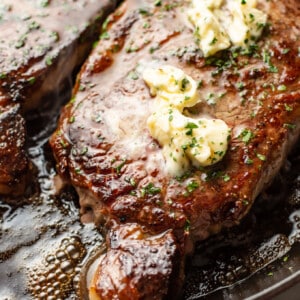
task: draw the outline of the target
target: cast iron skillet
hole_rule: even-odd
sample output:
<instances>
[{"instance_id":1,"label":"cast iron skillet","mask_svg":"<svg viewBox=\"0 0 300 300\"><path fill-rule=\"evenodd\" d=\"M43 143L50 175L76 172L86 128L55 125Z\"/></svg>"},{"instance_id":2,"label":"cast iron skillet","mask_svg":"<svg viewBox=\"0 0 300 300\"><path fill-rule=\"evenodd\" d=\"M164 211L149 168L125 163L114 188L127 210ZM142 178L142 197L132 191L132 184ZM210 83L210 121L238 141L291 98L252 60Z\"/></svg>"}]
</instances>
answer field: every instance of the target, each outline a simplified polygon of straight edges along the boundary
<instances>
[{"instance_id":1,"label":"cast iron skillet","mask_svg":"<svg viewBox=\"0 0 300 300\"><path fill-rule=\"evenodd\" d=\"M77 195L72 188L64 189L58 196L54 195L53 184L55 176L54 162L48 144L48 139L55 127L59 106L50 108L46 107L28 117L28 135L31 136L28 148L30 156L36 167L37 179L30 188L29 196L15 200L10 206L0 199L0 299L76 299L80 293L84 293L81 271L89 264L89 257L93 256L101 247L103 239L99 230L92 225L82 225L79 221L79 211ZM300 145L298 145L272 186L258 198L249 214L239 226L223 232L197 245L195 256L187 263L187 277L182 299L269 299L300 282ZM59 99L63 99L59 105L63 104L68 98L71 85L65 89L67 93L54 95ZM44 103L54 103L53 100Z\"/></svg>"}]
</instances>

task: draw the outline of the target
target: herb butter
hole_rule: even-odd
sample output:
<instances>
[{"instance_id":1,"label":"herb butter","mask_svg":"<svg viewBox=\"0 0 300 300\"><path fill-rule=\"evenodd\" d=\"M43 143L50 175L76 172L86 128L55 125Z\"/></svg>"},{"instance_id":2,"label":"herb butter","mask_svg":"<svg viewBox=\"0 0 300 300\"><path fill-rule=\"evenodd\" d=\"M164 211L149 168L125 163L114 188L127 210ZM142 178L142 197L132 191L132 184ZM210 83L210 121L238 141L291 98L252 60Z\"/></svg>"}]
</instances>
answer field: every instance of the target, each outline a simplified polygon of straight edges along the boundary
<instances>
[{"instance_id":1,"label":"herb butter","mask_svg":"<svg viewBox=\"0 0 300 300\"><path fill-rule=\"evenodd\" d=\"M224 121L217 119L199 118L195 119L184 115L184 109L195 105L200 102L197 96L197 83L180 69L167 65L159 68L151 69L146 69L143 74L143 78L149 87L151 94L156 97L153 102L153 111L147 121L148 128L152 137L158 141L161 146L166 163L167 172L171 175L176 176L181 175L188 170L191 166L198 167L202 167L211 165L221 160L226 153L230 131L227 125Z\"/></svg>"},{"instance_id":2,"label":"herb butter","mask_svg":"<svg viewBox=\"0 0 300 300\"><path fill-rule=\"evenodd\" d=\"M194 34L205 57L212 55L231 46L236 46L245 47L260 37L264 26L267 20L267 14L257 8L257 0L205 0L201 1L197 0L192 0L192 7L188 13L189 20L190 20L194 27Z\"/></svg>"}]
</instances>

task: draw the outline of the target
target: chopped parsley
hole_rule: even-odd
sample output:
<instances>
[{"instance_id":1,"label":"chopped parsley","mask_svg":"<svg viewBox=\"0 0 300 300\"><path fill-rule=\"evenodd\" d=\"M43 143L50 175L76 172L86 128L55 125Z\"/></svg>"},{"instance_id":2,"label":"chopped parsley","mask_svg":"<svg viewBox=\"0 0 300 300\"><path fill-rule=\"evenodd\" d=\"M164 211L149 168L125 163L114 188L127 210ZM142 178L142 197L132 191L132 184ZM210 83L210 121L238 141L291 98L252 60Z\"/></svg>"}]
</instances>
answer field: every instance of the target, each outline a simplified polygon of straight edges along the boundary
<instances>
[{"instance_id":1,"label":"chopped parsley","mask_svg":"<svg viewBox=\"0 0 300 300\"><path fill-rule=\"evenodd\" d=\"M66 148L67 146L67 145L63 139L62 140L61 138L60 143L63 148Z\"/></svg>"},{"instance_id":2,"label":"chopped parsley","mask_svg":"<svg viewBox=\"0 0 300 300\"><path fill-rule=\"evenodd\" d=\"M104 32L100 35L100 39L104 40L108 40L110 37L108 32L106 31Z\"/></svg>"},{"instance_id":3,"label":"chopped parsley","mask_svg":"<svg viewBox=\"0 0 300 300\"><path fill-rule=\"evenodd\" d=\"M287 89L287 87L286 86L282 84L283 85L279 85L277 88L278 91L286 91Z\"/></svg>"},{"instance_id":4,"label":"chopped parsley","mask_svg":"<svg viewBox=\"0 0 300 300\"><path fill-rule=\"evenodd\" d=\"M248 144L255 135L254 134L250 129L244 129L239 136L239 137L244 143Z\"/></svg>"},{"instance_id":5,"label":"chopped parsley","mask_svg":"<svg viewBox=\"0 0 300 300\"><path fill-rule=\"evenodd\" d=\"M199 187L199 183L197 181L193 180L191 181L187 184L186 189L188 193L191 193Z\"/></svg>"},{"instance_id":6,"label":"chopped parsley","mask_svg":"<svg viewBox=\"0 0 300 300\"><path fill-rule=\"evenodd\" d=\"M181 82L181 85L180 90L182 91L186 91L187 86L191 83L190 82L186 77L184 77Z\"/></svg>"},{"instance_id":7,"label":"chopped parsley","mask_svg":"<svg viewBox=\"0 0 300 300\"><path fill-rule=\"evenodd\" d=\"M261 161L265 161L266 160L266 156L258 153L257 156Z\"/></svg>"},{"instance_id":8,"label":"chopped parsley","mask_svg":"<svg viewBox=\"0 0 300 300\"><path fill-rule=\"evenodd\" d=\"M244 161L245 164L249 165L253 164L253 160L251 159L247 156Z\"/></svg>"},{"instance_id":9,"label":"chopped parsley","mask_svg":"<svg viewBox=\"0 0 300 300\"><path fill-rule=\"evenodd\" d=\"M271 63L271 53L265 50L264 49L262 54L263 62L267 64L269 69L267 70L271 73L276 73L278 72L278 68Z\"/></svg>"},{"instance_id":10,"label":"chopped parsley","mask_svg":"<svg viewBox=\"0 0 300 300\"><path fill-rule=\"evenodd\" d=\"M151 46L149 50L150 54L152 54L157 50L159 49L159 44L155 45L157 46Z\"/></svg>"},{"instance_id":11,"label":"chopped parsley","mask_svg":"<svg viewBox=\"0 0 300 300\"><path fill-rule=\"evenodd\" d=\"M150 16L153 15L149 12L150 11L145 8L141 8L140 7L139 12L142 16Z\"/></svg>"},{"instance_id":12,"label":"chopped parsley","mask_svg":"<svg viewBox=\"0 0 300 300\"><path fill-rule=\"evenodd\" d=\"M244 89L245 85L243 82L238 82L236 85L237 89L240 90Z\"/></svg>"},{"instance_id":13,"label":"chopped parsley","mask_svg":"<svg viewBox=\"0 0 300 300\"><path fill-rule=\"evenodd\" d=\"M75 173L78 174L82 173L81 172L81 169L78 167L75 168Z\"/></svg>"},{"instance_id":14,"label":"chopped parsley","mask_svg":"<svg viewBox=\"0 0 300 300\"><path fill-rule=\"evenodd\" d=\"M69 123L74 123L75 121L75 117L73 116L72 115L69 119Z\"/></svg>"},{"instance_id":15,"label":"chopped parsley","mask_svg":"<svg viewBox=\"0 0 300 300\"><path fill-rule=\"evenodd\" d=\"M152 183L147 184L145 187L144 186L141 190L141 195L144 196L149 194L150 195L155 195L161 192L161 189L158 187L154 186L154 184Z\"/></svg>"},{"instance_id":16,"label":"chopped parsley","mask_svg":"<svg viewBox=\"0 0 300 300\"><path fill-rule=\"evenodd\" d=\"M293 111L293 108L290 106L286 104L284 104L286 112L287 110L288 112Z\"/></svg>"},{"instance_id":17,"label":"chopped parsley","mask_svg":"<svg viewBox=\"0 0 300 300\"><path fill-rule=\"evenodd\" d=\"M35 83L36 79L35 77L31 77L29 78L28 78L27 82L31 85Z\"/></svg>"},{"instance_id":18,"label":"chopped parsley","mask_svg":"<svg viewBox=\"0 0 300 300\"><path fill-rule=\"evenodd\" d=\"M81 150L80 155L83 155L81 156L85 155L88 151L88 147L85 147Z\"/></svg>"},{"instance_id":19,"label":"chopped parsley","mask_svg":"<svg viewBox=\"0 0 300 300\"><path fill-rule=\"evenodd\" d=\"M295 129L296 127L296 125L294 124L287 123L283 124L283 127L289 129Z\"/></svg>"},{"instance_id":20,"label":"chopped parsley","mask_svg":"<svg viewBox=\"0 0 300 300\"><path fill-rule=\"evenodd\" d=\"M53 62L52 59L52 57L51 56L47 56L45 61L47 66L51 66Z\"/></svg>"},{"instance_id":21,"label":"chopped parsley","mask_svg":"<svg viewBox=\"0 0 300 300\"><path fill-rule=\"evenodd\" d=\"M185 222L184 229L184 231L189 232L190 230L190 226L191 228L190 224L190 220L187 219Z\"/></svg>"},{"instance_id":22,"label":"chopped parsley","mask_svg":"<svg viewBox=\"0 0 300 300\"><path fill-rule=\"evenodd\" d=\"M40 28L40 26L36 21L32 21L28 26L28 29L31 30L35 30Z\"/></svg>"},{"instance_id":23,"label":"chopped parsley","mask_svg":"<svg viewBox=\"0 0 300 300\"><path fill-rule=\"evenodd\" d=\"M139 79L139 76L136 71L131 71L128 75L129 78L135 80Z\"/></svg>"},{"instance_id":24,"label":"chopped parsley","mask_svg":"<svg viewBox=\"0 0 300 300\"><path fill-rule=\"evenodd\" d=\"M218 40L215 36L210 43L209 44L209 45L213 45L217 43Z\"/></svg>"},{"instance_id":25,"label":"chopped parsley","mask_svg":"<svg viewBox=\"0 0 300 300\"><path fill-rule=\"evenodd\" d=\"M282 54L286 54L290 52L290 49L288 48L286 48L282 50Z\"/></svg>"},{"instance_id":26,"label":"chopped parsley","mask_svg":"<svg viewBox=\"0 0 300 300\"><path fill-rule=\"evenodd\" d=\"M198 124L197 126L196 124L192 122L188 122L186 126L184 127L189 130L186 131L186 135L192 135L193 131L193 129L198 128Z\"/></svg>"},{"instance_id":27,"label":"chopped parsley","mask_svg":"<svg viewBox=\"0 0 300 300\"><path fill-rule=\"evenodd\" d=\"M49 4L49 0L40 0L40 3L39 3L41 7L47 7Z\"/></svg>"},{"instance_id":28,"label":"chopped parsley","mask_svg":"<svg viewBox=\"0 0 300 300\"><path fill-rule=\"evenodd\" d=\"M230 176L227 174L223 175L222 177L225 183L226 182L230 181L230 178L231 180Z\"/></svg>"},{"instance_id":29,"label":"chopped parsley","mask_svg":"<svg viewBox=\"0 0 300 300\"><path fill-rule=\"evenodd\" d=\"M201 89L203 86L203 80L199 80L197 85L197 89Z\"/></svg>"},{"instance_id":30,"label":"chopped parsley","mask_svg":"<svg viewBox=\"0 0 300 300\"><path fill-rule=\"evenodd\" d=\"M121 163L116 167L115 168L115 169L118 175L119 173L120 175L121 170L126 163L126 159L123 159Z\"/></svg>"},{"instance_id":31,"label":"chopped parsley","mask_svg":"<svg viewBox=\"0 0 300 300\"><path fill-rule=\"evenodd\" d=\"M96 123L100 123L102 120L102 116L99 112L95 117L94 120Z\"/></svg>"}]
</instances>

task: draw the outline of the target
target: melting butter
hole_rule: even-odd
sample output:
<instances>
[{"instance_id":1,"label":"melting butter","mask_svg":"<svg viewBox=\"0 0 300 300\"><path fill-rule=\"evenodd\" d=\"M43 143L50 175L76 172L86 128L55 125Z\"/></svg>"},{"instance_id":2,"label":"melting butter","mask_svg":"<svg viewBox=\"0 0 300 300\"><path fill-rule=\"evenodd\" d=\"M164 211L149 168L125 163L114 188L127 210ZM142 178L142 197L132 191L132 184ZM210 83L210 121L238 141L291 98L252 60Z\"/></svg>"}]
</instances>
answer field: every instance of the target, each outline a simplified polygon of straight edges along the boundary
<instances>
[{"instance_id":1,"label":"melting butter","mask_svg":"<svg viewBox=\"0 0 300 300\"><path fill-rule=\"evenodd\" d=\"M194 34L205 57L212 55L222 50L229 48L231 45L245 47L249 45L259 38L262 33L263 28L267 20L267 14L257 8L257 0L205 0L201 1L197 0L192 0L192 7L188 13L188 16L195 29Z\"/></svg>"},{"instance_id":2,"label":"melting butter","mask_svg":"<svg viewBox=\"0 0 300 300\"><path fill-rule=\"evenodd\" d=\"M149 87L151 94L156 97L153 102L153 111L147 122L148 128L152 137L158 141L161 146L164 157L166 161L166 168L168 173L173 176L179 176L188 170L191 166L200 167L211 165L220 161L225 155L228 145L228 138L230 134L230 130L224 121L217 119L200 118L196 119L186 116L183 113L185 108L192 107L200 102L197 96L197 84L195 80L186 74L180 69L168 65L157 68L146 69L143 74L143 78Z\"/></svg>"}]
</instances>

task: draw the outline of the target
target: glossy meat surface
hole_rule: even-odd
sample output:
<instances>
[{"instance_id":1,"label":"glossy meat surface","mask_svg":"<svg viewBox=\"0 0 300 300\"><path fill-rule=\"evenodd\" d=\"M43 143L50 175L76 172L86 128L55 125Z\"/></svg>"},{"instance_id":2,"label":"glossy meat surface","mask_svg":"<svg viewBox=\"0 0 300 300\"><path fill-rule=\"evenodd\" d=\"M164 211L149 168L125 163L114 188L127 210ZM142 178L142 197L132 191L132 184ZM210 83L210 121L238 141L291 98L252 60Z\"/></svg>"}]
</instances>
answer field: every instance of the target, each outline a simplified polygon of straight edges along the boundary
<instances>
[{"instance_id":1,"label":"glossy meat surface","mask_svg":"<svg viewBox=\"0 0 300 300\"><path fill-rule=\"evenodd\" d=\"M138 224L129 224L118 227L116 231L112 230L109 237L108 244L108 251L101 259L96 272L96 279L101 278L93 283L90 293L90 298L94 295L101 294L101 300L122 299L126 300L137 299L161 299L167 295L172 298L172 295L167 293L169 289L168 285L170 281L174 287L179 279L173 275L178 276L176 267L174 268L180 257L174 235L169 231L156 236L149 236Z\"/></svg>"},{"instance_id":2,"label":"glossy meat surface","mask_svg":"<svg viewBox=\"0 0 300 300\"><path fill-rule=\"evenodd\" d=\"M110 19L107 32L84 66L78 79L71 102L64 108L57 130L50 140L58 163L58 172L76 187L80 195L82 219L110 226L110 219L118 224L129 223L138 223L151 234L159 234L171 229L176 237L181 254L191 252L190 246L193 242L203 239L225 227L237 224L250 208L257 195L267 186L278 171L289 150L299 137L300 121L300 26L298 20L300 16L300 5L297 0L261 2L259 7L268 13L268 26L259 42L247 51L235 49L221 53L216 57L205 59L195 43L192 29L185 15L187 8L183 2L163 2L157 7L150 1L128 1ZM204 114L219 118L226 122L231 129L231 142L225 158L215 166L199 170L193 169L179 179L166 175L161 148L156 141L152 139L147 130L146 121L151 113L152 98L141 74L146 67L166 64L180 68L200 83L198 93L205 101L190 112L195 118ZM99 282L106 277L98 274Z\"/></svg>"},{"instance_id":3,"label":"glossy meat surface","mask_svg":"<svg viewBox=\"0 0 300 300\"><path fill-rule=\"evenodd\" d=\"M24 175L25 170L28 171L28 165L25 151L23 147L25 141L24 120L20 114L20 106L18 105L4 107L6 108L0 115L0 134L1 138L0 157L0 168L1 172L0 181L0 190L4 193L17 194L19 190L25 190L26 180L20 180ZM13 183L14 190L11 190L10 186Z\"/></svg>"},{"instance_id":4,"label":"glossy meat surface","mask_svg":"<svg viewBox=\"0 0 300 300\"><path fill-rule=\"evenodd\" d=\"M71 0L63 1L56 0L42 1L30 1L22 0L18 1L4 0L0 2L0 102L1 112L10 110L10 116L19 120L11 123L7 129L8 124L2 117L0 125L2 129L6 127L6 131L1 130L1 138L3 143L9 145L11 149L1 147L0 168L0 194L23 194L30 165L25 153L25 137L26 133L25 124L21 119L25 112L42 107L46 96L57 93L62 89L66 81L71 80L72 73L84 60L91 48L93 42L100 32L100 24L115 5L115 1L97 1L93 0L85 1L75 1ZM18 133L13 144L11 142L11 136L9 131ZM17 113L13 116L15 110L10 108L16 104L20 106ZM11 165L7 165L7 161L11 161Z\"/></svg>"}]
</instances>

